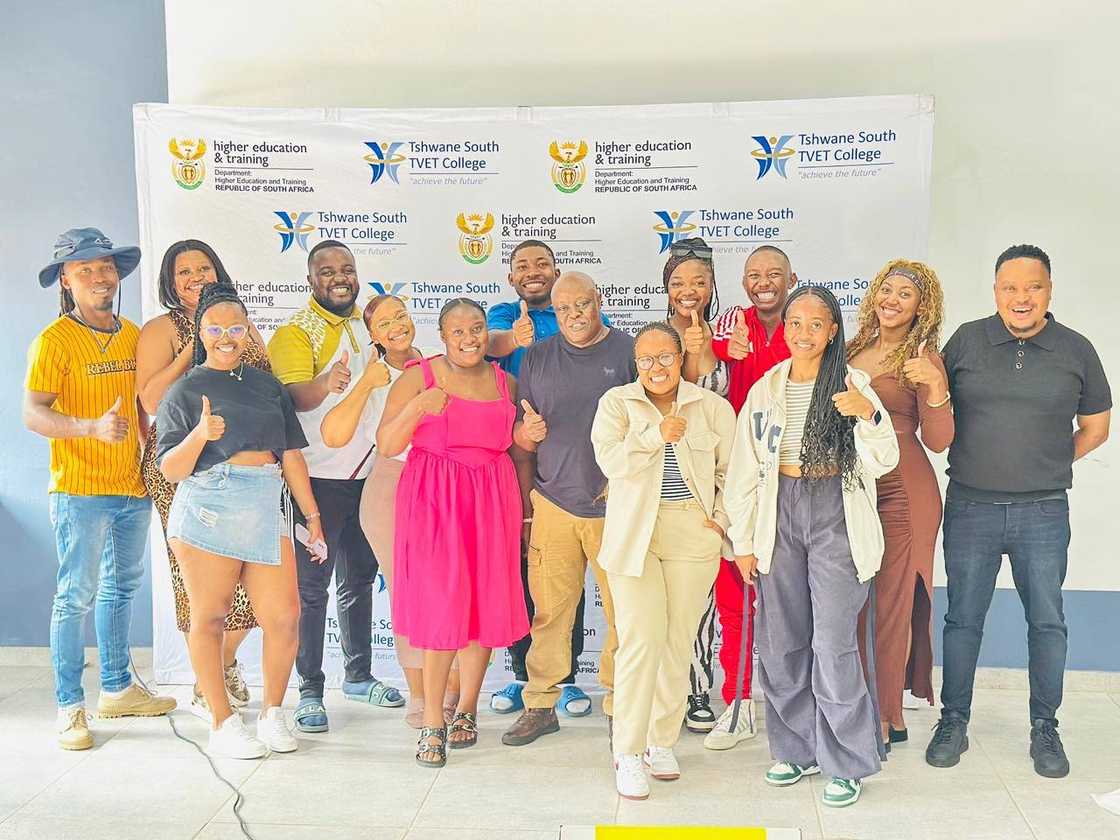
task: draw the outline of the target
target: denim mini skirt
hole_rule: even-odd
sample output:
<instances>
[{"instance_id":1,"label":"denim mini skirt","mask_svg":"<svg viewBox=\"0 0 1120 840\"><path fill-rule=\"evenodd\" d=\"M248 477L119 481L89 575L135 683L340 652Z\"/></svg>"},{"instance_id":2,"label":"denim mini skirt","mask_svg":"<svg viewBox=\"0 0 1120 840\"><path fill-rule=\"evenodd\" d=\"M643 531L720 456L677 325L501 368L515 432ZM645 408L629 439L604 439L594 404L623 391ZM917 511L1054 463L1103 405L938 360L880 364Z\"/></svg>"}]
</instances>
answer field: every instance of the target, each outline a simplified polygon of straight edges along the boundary
<instances>
[{"instance_id":1,"label":"denim mini skirt","mask_svg":"<svg viewBox=\"0 0 1120 840\"><path fill-rule=\"evenodd\" d=\"M280 537L290 535L283 504L286 494L280 465L245 466L222 463L187 478L177 485L168 520L167 539L177 538L187 544L209 552L245 562L280 566Z\"/></svg>"}]
</instances>

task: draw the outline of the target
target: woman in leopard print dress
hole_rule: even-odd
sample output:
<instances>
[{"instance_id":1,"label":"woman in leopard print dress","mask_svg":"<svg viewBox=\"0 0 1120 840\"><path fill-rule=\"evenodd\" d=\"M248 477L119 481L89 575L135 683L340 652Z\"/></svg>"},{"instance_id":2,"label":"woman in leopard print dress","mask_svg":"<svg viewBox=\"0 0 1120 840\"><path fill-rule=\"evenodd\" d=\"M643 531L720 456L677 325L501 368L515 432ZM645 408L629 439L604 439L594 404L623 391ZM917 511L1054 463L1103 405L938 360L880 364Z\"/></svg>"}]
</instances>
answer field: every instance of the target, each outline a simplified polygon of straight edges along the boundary
<instances>
[{"instance_id":1,"label":"woman in leopard print dress","mask_svg":"<svg viewBox=\"0 0 1120 840\"><path fill-rule=\"evenodd\" d=\"M137 387L143 407L153 417L144 448L141 465L143 479L158 512L165 532L175 487L165 480L155 460L156 428L154 418L160 401L167 388L190 369L193 350L194 314L202 287L218 280L232 282L216 253L205 242L189 239L173 244L164 254L159 277L159 300L169 311L147 322L141 331L137 352ZM244 706L250 697L235 655L249 630L258 626L245 590L238 584L225 624L224 657L227 687L233 706ZM177 627L184 634L189 631L190 621L189 601L176 557L169 547L167 551L174 595ZM246 364L271 372L263 338L252 328L252 338L243 357ZM204 702L196 690L192 705L204 710Z\"/></svg>"}]
</instances>

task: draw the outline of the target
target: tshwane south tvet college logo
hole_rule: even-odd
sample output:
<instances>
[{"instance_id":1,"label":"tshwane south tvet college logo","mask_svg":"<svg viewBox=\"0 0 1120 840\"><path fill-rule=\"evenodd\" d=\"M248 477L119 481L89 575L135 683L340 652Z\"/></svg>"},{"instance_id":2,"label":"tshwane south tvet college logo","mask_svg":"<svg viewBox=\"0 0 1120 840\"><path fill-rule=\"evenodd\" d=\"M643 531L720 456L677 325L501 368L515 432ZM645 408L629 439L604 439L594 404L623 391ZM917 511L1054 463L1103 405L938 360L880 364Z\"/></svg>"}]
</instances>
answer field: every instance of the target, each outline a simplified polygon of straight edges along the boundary
<instances>
[{"instance_id":1,"label":"tshwane south tvet college logo","mask_svg":"<svg viewBox=\"0 0 1120 840\"><path fill-rule=\"evenodd\" d=\"M313 215L313 211L274 211L275 215L281 219L281 223L274 225L274 230L281 236L281 253L286 252L294 244L304 251L308 251L308 245L307 241L309 234L315 230L315 226L307 222L308 218Z\"/></svg>"},{"instance_id":2,"label":"tshwane south tvet college logo","mask_svg":"<svg viewBox=\"0 0 1120 840\"><path fill-rule=\"evenodd\" d=\"M203 138L171 138L169 142L169 150L174 159L172 163L172 174L177 184L182 188L190 190L197 189L204 181L206 172L203 158L208 148Z\"/></svg>"},{"instance_id":3,"label":"tshwane south tvet college logo","mask_svg":"<svg viewBox=\"0 0 1120 840\"><path fill-rule=\"evenodd\" d=\"M459 240L459 251L464 260L471 264L476 265L483 263L490 257L493 248L492 238L489 234L495 223L493 215L488 212L484 215L479 213L464 214L460 212L456 219L457 226L461 233Z\"/></svg>"},{"instance_id":4,"label":"tshwane south tvet college logo","mask_svg":"<svg viewBox=\"0 0 1120 840\"><path fill-rule=\"evenodd\" d=\"M370 149L370 153L362 157L371 167L371 184L377 183L383 176L387 175L395 183L399 184L398 173L400 166L408 158L397 150L405 145L404 142L379 143L375 141L368 141L364 144Z\"/></svg>"},{"instance_id":5,"label":"tshwane south tvet college logo","mask_svg":"<svg viewBox=\"0 0 1120 840\"><path fill-rule=\"evenodd\" d=\"M673 243L697 229L695 225L686 221L695 211L691 210L673 211L660 210L653 213L663 221L653 227L654 231L660 236L660 254L669 250Z\"/></svg>"},{"instance_id":6,"label":"tshwane south tvet college logo","mask_svg":"<svg viewBox=\"0 0 1120 840\"><path fill-rule=\"evenodd\" d=\"M759 166L757 181L773 170L783 178L787 178L786 167L788 160L796 154L796 150L785 145L794 137L790 135L772 136L756 135L751 138L761 147L751 151L751 155Z\"/></svg>"},{"instance_id":7,"label":"tshwane south tvet college logo","mask_svg":"<svg viewBox=\"0 0 1120 840\"><path fill-rule=\"evenodd\" d=\"M558 143L554 139L549 146L549 153L554 162L551 171L551 175L554 186L563 193L570 194L579 190L584 184L586 177L586 167L582 162L588 153L588 147L586 141L565 141Z\"/></svg>"},{"instance_id":8,"label":"tshwane south tvet college logo","mask_svg":"<svg viewBox=\"0 0 1120 840\"><path fill-rule=\"evenodd\" d=\"M409 300L409 295L404 294L404 290L409 284L405 282L385 283L373 281L368 284L375 296L380 296L387 295L399 298L404 301Z\"/></svg>"}]
</instances>

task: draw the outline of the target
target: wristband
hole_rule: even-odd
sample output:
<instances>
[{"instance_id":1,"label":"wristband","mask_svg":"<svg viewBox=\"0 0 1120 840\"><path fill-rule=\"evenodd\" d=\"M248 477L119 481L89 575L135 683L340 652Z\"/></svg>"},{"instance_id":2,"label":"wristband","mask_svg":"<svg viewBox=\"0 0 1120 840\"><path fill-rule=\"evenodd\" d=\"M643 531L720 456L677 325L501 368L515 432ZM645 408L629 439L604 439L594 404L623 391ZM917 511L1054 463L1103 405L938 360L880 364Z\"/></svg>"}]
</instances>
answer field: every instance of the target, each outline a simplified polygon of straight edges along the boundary
<instances>
[{"instance_id":1,"label":"wristband","mask_svg":"<svg viewBox=\"0 0 1120 840\"><path fill-rule=\"evenodd\" d=\"M304 514L305 521L314 519L322 517L321 516L320 512L317 511L309 514Z\"/></svg>"},{"instance_id":2,"label":"wristband","mask_svg":"<svg viewBox=\"0 0 1120 840\"><path fill-rule=\"evenodd\" d=\"M931 408L938 408L945 405L949 402L951 398L951 394L947 394L945 398L941 401L935 404L927 402L927 406Z\"/></svg>"},{"instance_id":3,"label":"wristband","mask_svg":"<svg viewBox=\"0 0 1120 840\"><path fill-rule=\"evenodd\" d=\"M533 522L533 518L531 517L526 517L528 518L523 518L522 523L525 524L529 524Z\"/></svg>"}]
</instances>

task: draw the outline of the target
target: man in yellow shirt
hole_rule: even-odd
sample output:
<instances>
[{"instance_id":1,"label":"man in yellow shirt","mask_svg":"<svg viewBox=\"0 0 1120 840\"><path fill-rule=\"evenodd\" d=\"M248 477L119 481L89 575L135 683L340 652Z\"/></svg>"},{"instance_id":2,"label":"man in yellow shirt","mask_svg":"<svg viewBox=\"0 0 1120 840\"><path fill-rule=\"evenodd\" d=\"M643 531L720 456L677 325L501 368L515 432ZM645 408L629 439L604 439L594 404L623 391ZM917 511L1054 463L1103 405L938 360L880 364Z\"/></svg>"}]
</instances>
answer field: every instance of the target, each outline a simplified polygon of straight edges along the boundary
<instances>
[{"instance_id":1,"label":"man in yellow shirt","mask_svg":"<svg viewBox=\"0 0 1120 840\"><path fill-rule=\"evenodd\" d=\"M61 280L61 316L40 333L29 349L23 408L25 427L51 440L50 518L56 534L59 573L52 613L50 636L58 707L58 741L63 749L82 750L93 746L85 710L81 677L84 666L83 622L96 600L95 619L101 674L99 717L164 715L176 707L175 699L155 696L133 681L129 672L129 634L133 596L140 583L151 509L139 471L141 422L135 386L135 354L139 331L135 324L114 315L113 306L121 278L132 272L140 260L139 248L117 247L95 227L69 230L57 239L52 262L39 273L40 285L46 288Z\"/></svg>"}]
</instances>

